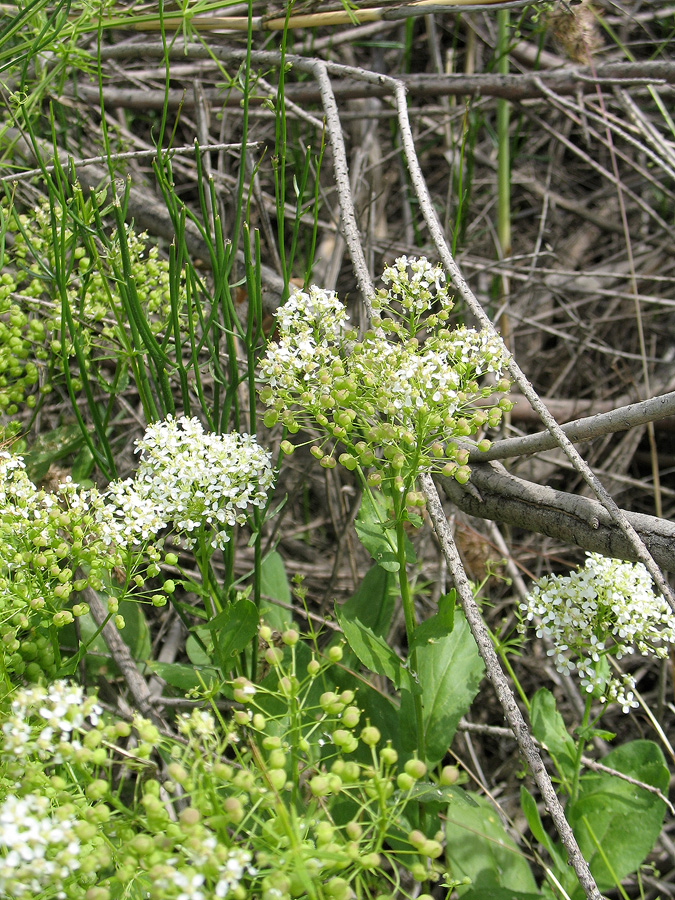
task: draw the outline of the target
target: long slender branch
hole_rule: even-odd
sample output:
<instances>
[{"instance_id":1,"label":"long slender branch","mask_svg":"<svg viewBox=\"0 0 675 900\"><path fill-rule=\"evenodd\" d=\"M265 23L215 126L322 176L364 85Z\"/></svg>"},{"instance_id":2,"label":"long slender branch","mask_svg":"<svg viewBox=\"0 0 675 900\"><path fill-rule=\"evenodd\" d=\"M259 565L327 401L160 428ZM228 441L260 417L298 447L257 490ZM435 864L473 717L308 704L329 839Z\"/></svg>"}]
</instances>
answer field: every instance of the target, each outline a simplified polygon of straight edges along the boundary
<instances>
[{"instance_id":1,"label":"long slender branch","mask_svg":"<svg viewBox=\"0 0 675 900\"><path fill-rule=\"evenodd\" d=\"M648 400L618 408L605 413L579 419L561 426L562 430L571 441L576 442L590 440L608 434L622 431L667 417L675 416L675 392L670 392ZM486 451L482 452L474 448L470 449L469 462L485 462L525 455L555 448L558 444L557 438L548 431L543 431L538 433L496 442Z\"/></svg>"},{"instance_id":2,"label":"long slender branch","mask_svg":"<svg viewBox=\"0 0 675 900\"><path fill-rule=\"evenodd\" d=\"M443 490L450 500L462 511L472 516L506 524L549 536L566 543L613 558L636 561L638 557L634 546L616 525L608 512L599 501L564 492L515 477L497 462L473 465L469 491L451 478L442 479ZM675 524L661 518L635 513L623 512L656 562L667 571L675 571Z\"/></svg>"},{"instance_id":3,"label":"long slender branch","mask_svg":"<svg viewBox=\"0 0 675 900\"><path fill-rule=\"evenodd\" d=\"M348 246L361 292L363 296L368 320L372 317L371 299L375 292L368 269L362 245L353 202L347 158L337 105L328 73L326 64L319 60L313 60L312 71L319 85L326 120L326 124L333 153L333 168L339 197L343 236Z\"/></svg>"},{"instance_id":4,"label":"long slender branch","mask_svg":"<svg viewBox=\"0 0 675 900\"><path fill-rule=\"evenodd\" d=\"M543 762L542 758L519 708L507 679L502 670L486 626L476 603L431 476L421 475L420 482L427 500L427 508L439 541L443 554L453 578L464 613L485 665L487 677L491 680L500 703L521 752L527 763L567 853L568 859L575 872L588 900L603 900L587 863L580 850L573 832L565 817L564 812Z\"/></svg>"},{"instance_id":5,"label":"long slender branch","mask_svg":"<svg viewBox=\"0 0 675 900\"><path fill-rule=\"evenodd\" d=\"M472 97L494 97L517 101L539 98L552 90L558 97L591 93L597 83L620 87L675 84L675 63L668 61L642 61L638 63L610 63L597 67L597 82L592 80L589 71L584 67L566 65L558 69L529 73L502 75L498 73L460 74L432 74L424 73L402 74L399 79L406 85L409 96L426 98L453 96ZM191 94L182 89L174 88L167 94L162 90L104 87L103 98L107 105L128 108L162 109L166 102L171 109L193 110L195 101ZM347 76L332 86L335 97L340 100L389 95L390 91L387 86L367 84ZM286 99L301 105L319 102L321 98L320 88L311 81L286 85ZM206 101L220 107L240 108L240 95L226 97L218 88L204 88ZM78 83L78 97L91 101L98 100L98 89L90 85ZM116 46L117 58L136 53L137 44ZM251 98L251 106L261 106L266 100L263 89L262 96Z\"/></svg>"}]
</instances>

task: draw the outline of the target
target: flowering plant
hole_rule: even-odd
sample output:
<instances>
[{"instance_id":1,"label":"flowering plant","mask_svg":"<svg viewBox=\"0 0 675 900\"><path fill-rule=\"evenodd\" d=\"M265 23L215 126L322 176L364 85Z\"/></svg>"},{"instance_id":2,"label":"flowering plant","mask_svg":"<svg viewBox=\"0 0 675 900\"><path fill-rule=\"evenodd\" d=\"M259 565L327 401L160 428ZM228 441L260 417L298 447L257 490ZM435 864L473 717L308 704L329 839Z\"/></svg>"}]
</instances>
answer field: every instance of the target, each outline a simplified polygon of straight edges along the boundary
<instances>
[{"instance_id":1,"label":"flowering plant","mask_svg":"<svg viewBox=\"0 0 675 900\"><path fill-rule=\"evenodd\" d=\"M269 408L264 421L268 426L280 421L292 434L302 427L319 426L325 437L312 451L324 467L334 467L338 443L346 449L336 459L347 468L368 471L371 487L390 481L398 491L410 490L420 472L439 472L466 483L469 476L467 448L460 443L485 427L495 427L510 404L506 397L489 407L476 404L508 389L510 383L504 375L509 355L501 340L485 330L479 331L462 326L450 330L447 325L452 305L443 269L425 259L399 258L381 277L386 286L374 297L372 328L359 341L349 328L347 311L335 294L312 286L307 292L297 291L278 313L278 340L269 344L260 368L267 382L259 395ZM494 376L490 382L478 380L487 375ZM478 446L488 448L489 442L482 439Z\"/></svg>"},{"instance_id":2,"label":"flowering plant","mask_svg":"<svg viewBox=\"0 0 675 900\"><path fill-rule=\"evenodd\" d=\"M137 527L139 515L144 519L144 511L149 511L155 532L167 525L183 536L190 547L194 547L202 534L209 533L212 548L222 548L230 539L231 530L236 524L245 524L247 508L252 507L264 508L267 501L267 492L275 480L269 453L260 446L252 436L238 433L224 434L206 433L198 419L184 416L177 420L169 415L166 420L149 425L143 438L137 442L136 452L140 453L140 463L134 478L112 484L106 494L116 507L115 515L123 524L123 534Z\"/></svg>"},{"instance_id":3,"label":"flowering plant","mask_svg":"<svg viewBox=\"0 0 675 900\"><path fill-rule=\"evenodd\" d=\"M588 553L585 565L566 576L547 576L538 581L526 601L519 606L524 617L519 629L524 632L527 622L536 622L536 636L548 638L552 645L547 653L554 658L556 669L564 675L577 671L586 692L598 695L602 702L617 702L625 712L639 705L634 695L635 679L630 673L619 676L610 675L607 664L608 656L618 660L637 651L644 656L653 654L660 658L667 658L667 645L675 644L675 617L664 599L655 594L651 577L642 563L632 564L606 558L596 553Z\"/></svg>"}]
</instances>

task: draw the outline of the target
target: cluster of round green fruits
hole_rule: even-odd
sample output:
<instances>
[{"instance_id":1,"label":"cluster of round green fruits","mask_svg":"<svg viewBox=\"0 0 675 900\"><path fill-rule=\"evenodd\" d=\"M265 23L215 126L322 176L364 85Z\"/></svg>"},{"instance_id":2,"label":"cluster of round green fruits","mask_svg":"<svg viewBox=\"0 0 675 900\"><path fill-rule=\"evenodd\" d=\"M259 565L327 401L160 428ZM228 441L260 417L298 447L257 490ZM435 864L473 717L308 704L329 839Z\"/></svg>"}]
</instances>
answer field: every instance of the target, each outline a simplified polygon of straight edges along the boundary
<instances>
[{"instance_id":1,"label":"cluster of round green fruits","mask_svg":"<svg viewBox=\"0 0 675 900\"><path fill-rule=\"evenodd\" d=\"M444 875L443 832L425 833L415 819L414 789L454 783L458 773L450 767L432 780L423 762L413 757L403 762L375 726L366 721L353 689L326 689L343 655L339 644L322 654L290 627L278 638L264 625L259 630L269 673L257 686L242 676L224 687L236 701L227 719L198 707L177 717L178 738L160 733L155 725L138 716L131 723L107 716L94 697L85 697L81 687L64 682L21 689L6 701L0 748L7 778L0 785L0 805L4 822L21 813L47 817L51 830L45 855L61 863L59 872L31 865L36 851L29 833L13 834L15 856L0 854L0 890L31 882L35 893L48 889L59 875L58 888L75 900L109 900L122 894L133 900L178 900L187 896L272 900L306 897L315 900L386 900L409 897L410 884L436 882ZM119 762L123 762L123 784L114 783ZM47 797L48 810L34 799Z\"/></svg>"},{"instance_id":2,"label":"cluster of round green fruits","mask_svg":"<svg viewBox=\"0 0 675 900\"><path fill-rule=\"evenodd\" d=\"M5 208L3 216L7 229L3 271L0 277L0 413L15 415L23 402L29 408L35 407L40 395L52 391L54 378L63 372L64 359L74 356L73 336L62 332L61 292L55 268L53 226L63 230L66 249L65 292L77 333L76 337L87 374L93 376L102 368L102 378L107 381L104 370L109 361L129 352L129 323L119 303L120 234L101 235L88 251L78 243L78 236L67 227L68 210L52 211L45 200L27 214ZM129 226L123 237L131 271L151 330L156 334L165 331L171 313L168 261L159 258L157 246L149 247L146 233L138 235ZM99 195L83 204L82 213L91 218L93 202L100 204L104 197ZM73 390L82 389L82 372L73 371Z\"/></svg>"},{"instance_id":3,"label":"cluster of round green fruits","mask_svg":"<svg viewBox=\"0 0 675 900\"><path fill-rule=\"evenodd\" d=\"M30 681L53 676L60 665L59 632L77 618L87 614L90 607L77 596L88 586L100 591L107 588L109 610L120 628L125 624L118 614L118 594L137 592L145 585L145 577L160 574L159 562L164 559L157 545L148 541L141 556L109 543L97 514L105 510L103 497L94 490L82 490L67 478L54 493L36 487L27 476L22 459L0 450L0 661L6 674ZM122 578L113 588L114 573Z\"/></svg>"}]
</instances>

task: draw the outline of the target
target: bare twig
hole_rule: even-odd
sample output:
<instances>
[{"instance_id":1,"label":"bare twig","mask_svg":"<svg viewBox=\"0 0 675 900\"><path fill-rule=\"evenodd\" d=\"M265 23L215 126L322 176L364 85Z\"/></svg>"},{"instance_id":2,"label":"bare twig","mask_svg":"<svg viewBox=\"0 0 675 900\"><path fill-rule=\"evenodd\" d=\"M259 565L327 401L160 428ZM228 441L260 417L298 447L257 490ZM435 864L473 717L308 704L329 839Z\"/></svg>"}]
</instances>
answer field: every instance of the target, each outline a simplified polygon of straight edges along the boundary
<instances>
[{"instance_id":1,"label":"bare twig","mask_svg":"<svg viewBox=\"0 0 675 900\"><path fill-rule=\"evenodd\" d=\"M658 796L666 805L671 813L675 816L675 807L658 787L641 781L586 756L582 756L580 761L586 768L611 775ZM461 720L458 726L458 731L463 732L488 735L499 738L514 738L512 730L508 728L480 723L474 723ZM533 741L537 746L541 744L533 737Z\"/></svg>"},{"instance_id":2,"label":"bare twig","mask_svg":"<svg viewBox=\"0 0 675 900\"><path fill-rule=\"evenodd\" d=\"M101 634L115 663L118 667L125 681L135 707L147 718L157 725L166 728L166 724L158 714L153 705L153 698L147 683L141 674L135 661L127 645L110 619L108 613L98 595L92 588L86 587L83 593L93 619L97 626L101 627Z\"/></svg>"},{"instance_id":3,"label":"bare twig","mask_svg":"<svg viewBox=\"0 0 675 900\"><path fill-rule=\"evenodd\" d=\"M462 608L485 665L487 677L491 680L498 698L519 748L528 765L568 856L569 863L573 868L588 900L603 900L587 863L582 854L572 830L565 817L564 812L543 762L540 752L530 733L507 679L502 670L488 631L475 600L431 476L425 473L419 479L427 501L427 508L449 569L452 575Z\"/></svg>"},{"instance_id":4,"label":"bare twig","mask_svg":"<svg viewBox=\"0 0 675 900\"><path fill-rule=\"evenodd\" d=\"M576 442L591 440L604 435L630 429L663 418L675 416L675 391L648 400L611 410L611 411L570 422L560 427L571 441ZM486 462L520 456L552 449L559 445L556 439L550 432L546 431L496 442L485 453L471 447L469 454L469 462Z\"/></svg>"}]
</instances>

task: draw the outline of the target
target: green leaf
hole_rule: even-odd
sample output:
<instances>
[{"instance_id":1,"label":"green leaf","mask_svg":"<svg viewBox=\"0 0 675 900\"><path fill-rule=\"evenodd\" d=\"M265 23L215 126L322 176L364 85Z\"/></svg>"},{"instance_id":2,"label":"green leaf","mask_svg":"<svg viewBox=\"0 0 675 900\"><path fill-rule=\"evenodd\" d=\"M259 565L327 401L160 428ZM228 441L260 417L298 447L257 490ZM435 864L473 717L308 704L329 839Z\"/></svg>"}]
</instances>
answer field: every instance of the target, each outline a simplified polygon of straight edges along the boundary
<instances>
[{"instance_id":1,"label":"green leaf","mask_svg":"<svg viewBox=\"0 0 675 900\"><path fill-rule=\"evenodd\" d=\"M213 640L211 635L205 626L200 625L192 629L198 634L206 648L201 645L194 634L189 634L186 640L186 653L191 663L198 668L212 666L214 661L213 656Z\"/></svg>"},{"instance_id":2,"label":"green leaf","mask_svg":"<svg viewBox=\"0 0 675 900\"><path fill-rule=\"evenodd\" d=\"M290 611L271 601L276 601L289 605L292 601L292 597L283 560L278 551L272 551L263 559L261 567L261 590L262 598L260 615L270 627L279 631L283 631L289 627L292 619Z\"/></svg>"},{"instance_id":3,"label":"green leaf","mask_svg":"<svg viewBox=\"0 0 675 900\"><path fill-rule=\"evenodd\" d=\"M607 773L587 772L580 780L580 792L577 800L567 806L566 815L601 891L610 890L616 883L637 870L652 849L661 830L666 808L664 801L654 794ZM652 741L636 740L615 749L602 760L603 764L635 779L658 788L664 793L668 791L669 775L661 749Z\"/></svg>"},{"instance_id":4,"label":"green leaf","mask_svg":"<svg viewBox=\"0 0 675 900\"><path fill-rule=\"evenodd\" d=\"M350 610L347 615L336 603L335 610L336 617L349 646L362 664L372 672L379 675L384 675L391 680L396 687L400 689L402 680L410 680L408 675L402 667L402 661L384 639L375 633L355 616L355 610Z\"/></svg>"},{"instance_id":5,"label":"green leaf","mask_svg":"<svg viewBox=\"0 0 675 900\"><path fill-rule=\"evenodd\" d=\"M73 481L84 486L89 486L92 484L89 480L95 464L95 460L88 445L83 445L72 464L71 473Z\"/></svg>"},{"instance_id":6,"label":"green leaf","mask_svg":"<svg viewBox=\"0 0 675 900\"><path fill-rule=\"evenodd\" d=\"M186 692L194 688L201 688L203 683L208 684L213 681L217 681L219 676L218 672L215 668L209 667L197 669L197 667L178 663L166 663L150 660L147 665L149 669L161 678L169 685Z\"/></svg>"},{"instance_id":7,"label":"green leaf","mask_svg":"<svg viewBox=\"0 0 675 900\"><path fill-rule=\"evenodd\" d=\"M535 838L548 852L557 870L566 874L568 869L566 853L560 844L555 844L543 827L536 802L527 789L521 784L520 794L521 798L521 807L529 826L530 830Z\"/></svg>"},{"instance_id":8,"label":"green leaf","mask_svg":"<svg viewBox=\"0 0 675 900\"><path fill-rule=\"evenodd\" d=\"M576 744L567 731L563 718L557 710L554 695L545 688L541 688L535 694L532 700L529 716L534 737L544 745L561 768L561 775L571 781L574 777L576 762Z\"/></svg>"},{"instance_id":9,"label":"green leaf","mask_svg":"<svg viewBox=\"0 0 675 900\"><path fill-rule=\"evenodd\" d=\"M30 448L24 455L27 472L33 482L40 481L46 474L52 463L63 458L76 451L82 444L84 439L79 425L75 424L61 426L38 436Z\"/></svg>"},{"instance_id":10,"label":"green leaf","mask_svg":"<svg viewBox=\"0 0 675 900\"><path fill-rule=\"evenodd\" d=\"M484 671L484 666L466 620L461 612L456 613L453 631L443 634L445 612L434 617L428 632L437 636L417 645L418 680L422 695L426 763L430 766L436 765L445 755L453 739L459 720L468 710L478 692ZM410 727L414 721L408 706L408 698L402 698L402 727Z\"/></svg>"},{"instance_id":11,"label":"green leaf","mask_svg":"<svg viewBox=\"0 0 675 900\"><path fill-rule=\"evenodd\" d=\"M417 802L425 804L434 803L444 801L444 805L458 801L464 804L474 807L476 803L471 793L456 785L441 785L433 783L417 782L410 791L410 797Z\"/></svg>"},{"instance_id":12,"label":"green leaf","mask_svg":"<svg viewBox=\"0 0 675 900\"><path fill-rule=\"evenodd\" d=\"M372 497L367 493L362 494L361 503L355 526L359 539L364 547L370 554L377 564L387 571L398 574L399 565L396 553L397 540L395 530L388 525L390 521L385 497L380 493L373 492ZM414 550L410 542L406 537L405 548L407 562L412 563L416 561Z\"/></svg>"},{"instance_id":13,"label":"green leaf","mask_svg":"<svg viewBox=\"0 0 675 900\"><path fill-rule=\"evenodd\" d=\"M440 598L438 613L418 625L414 630L412 642L412 646L419 647L430 643L434 643L440 639L448 636L452 631L454 627L455 599L455 592L454 590Z\"/></svg>"},{"instance_id":14,"label":"green leaf","mask_svg":"<svg viewBox=\"0 0 675 900\"><path fill-rule=\"evenodd\" d=\"M480 795L472 794L476 807L452 805L447 808L446 833L448 862L454 878L459 879L466 877L472 880L470 888L458 888L457 895L478 898L502 898L537 896L537 886L527 861L518 847L507 833L494 808Z\"/></svg>"},{"instance_id":15,"label":"green leaf","mask_svg":"<svg viewBox=\"0 0 675 900\"><path fill-rule=\"evenodd\" d=\"M245 649L256 634L258 629L259 615L255 604L248 599L242 598L226 607L203 627L214 635L214 643L218 651L218 660L221 665L225 664L236 654Z\"/></svg>"},{"instance_id":16,"label":"green leaf","mask_svg":"<svg viewBox=\"0 0 675 900\"><path fill-rule=\"evenodd\" d=\"M477 891L471 890L467 893L460 895L466 900L541 900L541 894L537 893L524 892L501 888L487 889L482 888Z\"/></svg>"},{"instance_id":17,"label":"green leaf","mask_svg":"<svg viewBox=\"0 0 675 900\"><path fill-rule=\"evenodd\" d=\"M374 634L386 639L390 627L393 610L398 594L398 579L380 566L375 565L367 572L357 590L341 607L341 614L345 617L351 619L357 619L365 626L371 629Z\"/></svg>"},{"instance_id":18,"label":"green leaf","mask_svg":"<svg viewBox=\"0 0 675 900\"><path fill-rule=\"evenodd\" d=\"M117 395L124 393L129 383L129 367L127 361L121 357L117 357L117 369L113 378L109 379L105 377L105 370L99 367L95 368L95 376L99 386L105 393Z\"/></svg>"}]
</instances>

